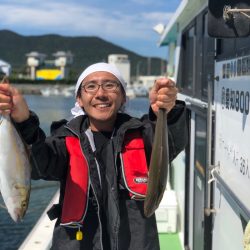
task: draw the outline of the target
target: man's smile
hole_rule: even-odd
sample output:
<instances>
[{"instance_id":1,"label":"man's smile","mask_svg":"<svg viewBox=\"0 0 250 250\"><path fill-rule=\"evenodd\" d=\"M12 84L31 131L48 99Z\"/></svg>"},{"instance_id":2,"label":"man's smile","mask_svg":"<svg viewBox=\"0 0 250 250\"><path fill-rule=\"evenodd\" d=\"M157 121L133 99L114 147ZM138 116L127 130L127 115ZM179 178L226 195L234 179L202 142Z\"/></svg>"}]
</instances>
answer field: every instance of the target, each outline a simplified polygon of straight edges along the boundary
<instances>
[{"instance_id":1,"label":"man's smile","mask_svg":"<svg viewBox=\"0 0 250 250\"><path fill-rule=\"evenodd\" d=\"M97 104L92 105L97 109L105 109L111 107L111 104L109 103L101 103Z\"/></svg>"}]
</instances>

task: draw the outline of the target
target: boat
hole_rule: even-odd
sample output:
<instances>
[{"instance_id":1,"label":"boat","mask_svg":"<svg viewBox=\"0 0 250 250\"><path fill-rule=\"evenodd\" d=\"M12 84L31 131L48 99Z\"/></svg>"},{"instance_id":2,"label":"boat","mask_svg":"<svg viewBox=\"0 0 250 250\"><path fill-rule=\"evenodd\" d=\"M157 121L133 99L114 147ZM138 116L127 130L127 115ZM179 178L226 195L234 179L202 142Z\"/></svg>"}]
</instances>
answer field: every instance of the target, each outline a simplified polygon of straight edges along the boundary
<instances>
[{"instance_id":1,"label":"boat","mask_svg":"<svg viewBox=\"0 0 250 250\"><path fill-rule=\"evenodd\" d=\"M126 88L126 96L130 99L132 99L136 97L136 95L134 89L131 85L128 85Z\"/></svg>"},{"instance_id":2,"label":"boat","mask_svg":"<svg viewBox=\"0 0 250 250\"><path fill-rule=\"evenodd\" d=\"M42 95L46 97L49 96L54 95L58 95L60 94L60 90L58 85L54 85L56 86L50 86L43 88L40 90Z\"/></svg>"},{"instance_id":3,"label":"boat","mask_svg":"<svg viewBox=\"0 0 250 250\"><path fill-rule=\"evenodd\" d=\"M46 250L50 249L52 240L53 231L56 220L51 221L47 215L47 211L53 206L51 205L58 203L59 199L59 189L55 194L54 196L47 207L44 211L39 219L31 231L18 249L19 250Z\"/></svg>"},{"instance_id":4,"label":"boat","mask_svg":"<svg viewBox=\"0 0 250 250\"><path fill-rule=\"evenodd\" d=\"M250 186L250 171L249 167L250 157L250 125L249 121L250 97L250 50L249 23L245 11L241 10L242 6L249 11L250 7L249 1L221 0L183 0L160 37L159 46L168 46L168 75L173 76L181 90L177 98L186 102L188 113L187 120L189 124L189 143L186 148L171 164L171 187L174 207L177 211L178 222L175 234L180 243L180 247L176 248L168 246L161 249L182 250L186 249L195 250L237 250L250 249L250 197L248 193ZM163 209L161 214L163 218L168 219L169 212ZM232 19L229 26L225 23L225 19ZM157 223L161 220L158 215ZM243 33L245 37L239 37Z\"/></svg>"},{"instance_id":5,"label":"boat","mask_svg":"<svg viewBox=\"0 0 250 250\"><path fill-rule=\"evenodd\" d=\"M159 234L160 245L162 250L169 248L176 250L181 250L181 244L178 238L177 233L177 203L175 193L170 187L168 182L167 187L162 200L156 212L157 225ZM54 204L58 203L59 199L59 189L55 194L52 199L31 231L17 250L46 250L50 249L52 241L53 230L55 225L56 220L51 221L48 217L47 212L52 206ZM170 247L173 246L173 248Z\"/></svg>"},{"instance_id":6,"label":"boat","mask_svg":"<svg viewBox=\"0 0 250 250\"><path fill-rule=\"evenodd\" d=\"M75 94L75 86L68 86L70 87L66 87L62 88L61 93L63 96L68 97L73 97Z\"/></svg>"},{"instance_id":7,"label":"boat","mask_svg":"<svg viewBox=\"0 0 250 250\"><path fill-rule=\"evenodd\" d=\"M54 85L56 86L50 86L43 88L40 89L42 95L46 97L51 96L55 96L62 95L60 96L70 97L74 96L74 92L75 88L74 86L65 87L65 86Z\"/></svg>"},{"instance_id":8,"label":"boat","mask_svg":"<svg viewBox=\"0 0 250 250\"><path fill-rule=\"evenodd\" d=\"M141 85L134 85L133 87L135 94L136 97L147 97L149 92L147 88Z\"/></svg>"},{"instance_id":9,"label":"boat","mask_svg":"<svg viewBox=\"0 0 250 250\"><path fill-rule=\"evenodd\" d=\"M160 36L159 46L168 46L168 75L176 78L177 86L182 91L178 95L178 99L185 101L187 105L189 128L189 143L187 147L172 163L172 186L176 193L179 211L179 237L183 249L200 250L237 250L250 249L250 197L247 190L250 190L250 171L249 167L250 157L250 125L249 121L250 93L250 40L249 23L250 1L236 0L183 0Z\"/></svg>"}]
</instances>

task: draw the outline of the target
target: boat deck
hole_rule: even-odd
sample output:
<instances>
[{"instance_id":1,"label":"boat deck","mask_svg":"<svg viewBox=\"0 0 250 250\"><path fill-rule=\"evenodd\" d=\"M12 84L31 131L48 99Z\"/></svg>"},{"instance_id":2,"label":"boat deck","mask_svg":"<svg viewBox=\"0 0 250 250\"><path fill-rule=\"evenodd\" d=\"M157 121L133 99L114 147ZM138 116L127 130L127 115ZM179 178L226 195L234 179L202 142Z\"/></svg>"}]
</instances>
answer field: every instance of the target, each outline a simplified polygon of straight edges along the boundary
<instances>
[{"instance_id":1,"label":"boat deck","mask_svg":"<svg viewBox=\"0 0 250 250\"><path fill-rule=\"evenodd\" d=\"M160 250L182 250L182 249L178 234L177 233L171 234L165 233L161 233L159 234L160 244Z\"/></svg>"},{"instance_id":2,"label":"boat deck","mask_svg":"<svg viewBox=\"0 0 250 250\"><path fill-rule=\"evenodd\" d=\"M19 250L46 250L50 249L50 247L55 221L50 221L46 213L47 209L46 208L44 212L42 215L35 226L22 244L19 248ZM177 233L159 233L160 245L160 250L182 250L181 244ZM49 209L53 204L57 202L59 198L59 192L57 192L53 198L48 206Z\"/></svg>"}]
</instances>

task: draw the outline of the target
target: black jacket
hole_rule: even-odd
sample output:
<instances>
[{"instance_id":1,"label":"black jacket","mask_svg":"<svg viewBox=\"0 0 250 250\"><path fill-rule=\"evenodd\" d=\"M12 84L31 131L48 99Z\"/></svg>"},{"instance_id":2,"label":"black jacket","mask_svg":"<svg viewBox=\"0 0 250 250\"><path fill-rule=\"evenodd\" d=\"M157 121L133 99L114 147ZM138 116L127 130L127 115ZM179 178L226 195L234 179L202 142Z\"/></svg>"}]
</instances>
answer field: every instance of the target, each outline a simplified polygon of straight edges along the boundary
<instances>
[{"instance_id":1,"label":"black jacket","mask_svg":"<svg viewBox=\"0 0 250 250\"><path fill-rule=\"evenodd\" d=\"M32 179L56 180L60 181L60 198L59 203L51 213L53 218L53 213L58 219L54 232L52 249L94 249L117 250L139 249L158 250L159 246L155 217L154 215L149 218L144 217L143 212L143 201L138 201L130 200L126 194L126 190L121 190L119 183L119 166L118 156L121 151L125 133L130 131L139 129L142 133L144 141L147 160L149 164L154 132L155 122L155 117L151 110L150 115L146 115L139 119L131 117L126 114L118 114L115 128L116 128L113 139L105 147L106 156L104 162L100 162L98 167L96 163L96 156L91 147L90 140L85 134L89 127L88 116L80 116L73 119L68 122L64 120L58 122L54 122L51 127L51 136L46 138L44 133L39 127L39 122L37 117L32 112L29 120L17 125L26 142L32 145ZM68 228L60 226L60 210L64 195L66 176L68 167L69 157L65 143L65 136L75 136L80 139L81 147L88 162L90 169L90 178L92 194L90 198L87 214L83 224L83 240L79 242L75 240L76 229ZM174 159L179 152L183 150L187 142L187 131L185 109L184 103L179 101L173 109L168 115L169 139L169 155L170 161ZM100 166L105 166L105 171L99 169Z\"/></svg>"}]
</instances>

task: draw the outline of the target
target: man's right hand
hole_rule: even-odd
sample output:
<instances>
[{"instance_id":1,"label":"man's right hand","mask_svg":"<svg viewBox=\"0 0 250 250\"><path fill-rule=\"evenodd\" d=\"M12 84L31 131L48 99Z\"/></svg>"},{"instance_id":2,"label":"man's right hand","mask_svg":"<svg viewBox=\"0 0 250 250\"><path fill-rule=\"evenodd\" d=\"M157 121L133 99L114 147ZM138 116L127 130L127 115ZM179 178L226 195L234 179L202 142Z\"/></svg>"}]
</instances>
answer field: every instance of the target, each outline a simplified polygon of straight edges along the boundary
<instances>
[{"instance_id":1,"label":"man's right hand","mask_svg":"<svg viewBox=\"0 0 250 250\"><path fill-rule=\"evenodd\" d=\"M24 98L19 92L19 91L8 83L2 83L4 84L0 84L0 114L9 114L14 121L18 123L24 121L28 119L30 114L28 106Z\"/></svg>"}]
</instances>

